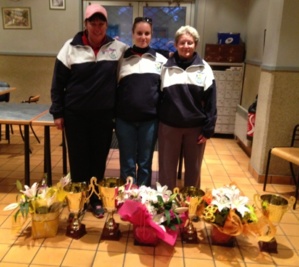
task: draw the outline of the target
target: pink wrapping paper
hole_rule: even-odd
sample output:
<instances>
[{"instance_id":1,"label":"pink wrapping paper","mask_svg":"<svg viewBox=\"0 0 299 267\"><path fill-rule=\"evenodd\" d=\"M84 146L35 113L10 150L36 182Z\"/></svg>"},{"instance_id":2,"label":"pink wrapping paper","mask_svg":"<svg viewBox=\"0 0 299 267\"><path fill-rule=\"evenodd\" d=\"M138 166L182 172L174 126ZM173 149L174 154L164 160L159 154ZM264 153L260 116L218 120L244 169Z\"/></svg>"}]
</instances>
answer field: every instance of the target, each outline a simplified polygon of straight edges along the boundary
<instances>
[{"instance_id":1,"label":"pink wrapping paper","mask_svg":"<svg viewBox=\"0 0 299 267\"><path fill-rule=\"evenodd\" d=\"M144 226L144 225L152 227L154 231L155 231L158 238L172 246L175 244L177 238L178 232L179 231L174 231L166 227L166 231L160 226L153 221L151 215L148 211L146 207L141 203L133 200L126 200L119 209L118 213L122 218L123 220L128 221L134 225L139 226Z\"/></svg>"}]
</instances>

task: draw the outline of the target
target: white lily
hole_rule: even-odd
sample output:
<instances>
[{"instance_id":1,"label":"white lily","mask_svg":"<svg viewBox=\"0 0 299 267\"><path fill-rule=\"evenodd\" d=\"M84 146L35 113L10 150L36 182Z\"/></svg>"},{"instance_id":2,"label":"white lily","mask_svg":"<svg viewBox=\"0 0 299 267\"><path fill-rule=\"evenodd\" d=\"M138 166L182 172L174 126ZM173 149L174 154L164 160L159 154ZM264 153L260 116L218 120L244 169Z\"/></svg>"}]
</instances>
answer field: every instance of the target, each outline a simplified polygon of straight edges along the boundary
<instances>
[{"instance_id":1,"label":"white lily","mask_svg":"<svg viewBox=\"0 0 299 267\"><path fill-rule=\"evenodd\" d=\"M170 195L172 195L172 191L170 190L168 190L168 186L167 185L161 186L162 185L158 182L156 182L156 184L157 192L163 196L166 196L164 195L168 196L169 199Z\"/></svg>"},{"instance_id":2,"label":"white lily","mask_svg":"<svg viewBox=\"0 0 299 267\"><path fill-rule=\"evenodd\" d=\"M67 184L69 184L71 181L71 176L69 172L68 174L60 179L60 184L63 189Z\"/></svg>"},{"instance_id":3,"label":"white lily","mask_svg":"<svg viewBox=\"0 0 299 267\"><path fill-rule=\"evenodd\" d=\"M30 187L32 188L28 187L30 186L24 185L25 190L20 190L20 192L27 196L29 198L34 198L36 195L38 187L38 183L36 182Z\"/></svg>"},{"instance_id":4,"label":"white lily","mask_svg":"<svg viewBox=\"0 0 299 267\"><path fill-rule=\"evenodd\" d=\"M3 208L5 209L2 209L5 211L12 210L18 207L19 207L19 203L12 203L7 206Z\"/></svg>"},{"instance_id":5,"label":"white lily","mask_svg":"<svg viewBox=\"0 0 299 267\"><path fill-rule=\"evenodd\" d=\"M246 206L249 200L248 197L244 196L239 196L232 199L231 207L232 209L236 209L242 216L242 217L244 216L246 212L250 212L249 208L247 207Z\"/></svg>"}]
</instances>

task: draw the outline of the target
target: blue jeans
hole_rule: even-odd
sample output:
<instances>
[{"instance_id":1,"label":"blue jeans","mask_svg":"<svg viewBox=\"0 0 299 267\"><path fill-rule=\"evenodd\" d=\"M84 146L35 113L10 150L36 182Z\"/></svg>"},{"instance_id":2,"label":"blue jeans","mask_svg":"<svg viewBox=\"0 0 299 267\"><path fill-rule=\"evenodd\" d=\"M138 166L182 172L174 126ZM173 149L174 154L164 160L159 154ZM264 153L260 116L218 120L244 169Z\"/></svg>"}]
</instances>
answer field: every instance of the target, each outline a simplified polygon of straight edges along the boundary
<instances>
[{"instance_id":1,"label":"blue jeans","mask_svg":"<svg viewBox=\"0 0 299 267\"><path fill-rule=\"evenodd\" d=\"M152 165L152 161L154 149L157 138L158 121L154 120L143 122L130 122L117 118L116 121L116 135L118 140L120 157L120 167L121 177L124 181L129 176L133 176L135 184L140 185L151 186Z\"/></svg>"}]
</instances>

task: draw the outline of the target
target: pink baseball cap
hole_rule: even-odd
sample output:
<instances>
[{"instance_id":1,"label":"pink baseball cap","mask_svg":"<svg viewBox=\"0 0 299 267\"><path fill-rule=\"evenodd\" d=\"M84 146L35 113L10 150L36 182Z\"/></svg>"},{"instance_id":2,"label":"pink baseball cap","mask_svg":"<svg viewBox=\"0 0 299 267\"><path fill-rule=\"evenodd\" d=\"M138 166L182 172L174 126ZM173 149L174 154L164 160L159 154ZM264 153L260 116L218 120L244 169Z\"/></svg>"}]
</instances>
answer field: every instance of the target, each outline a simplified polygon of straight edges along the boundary
<instances>
[{"instance_id":1,"label":"pink baseball cap","mask_svg":"<svg viewBox=\"0 0 299 267\"><path fill-rule=\"evenodd\" d=\"M90 4L92 5L88 5L85 12L85 20L88 19L95 14L98 13L102 14L106 19L106 21L108 21L108 17L106 9L102 6L97 4Z\"/></svg>"}]
</instances>

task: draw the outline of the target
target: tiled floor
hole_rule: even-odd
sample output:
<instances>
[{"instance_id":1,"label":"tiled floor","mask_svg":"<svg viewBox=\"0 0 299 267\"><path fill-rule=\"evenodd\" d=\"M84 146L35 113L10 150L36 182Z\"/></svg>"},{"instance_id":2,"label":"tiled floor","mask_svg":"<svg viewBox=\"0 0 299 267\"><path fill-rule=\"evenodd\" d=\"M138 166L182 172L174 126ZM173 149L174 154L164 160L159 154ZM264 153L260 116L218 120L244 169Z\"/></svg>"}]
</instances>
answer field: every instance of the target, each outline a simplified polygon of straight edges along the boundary
<instances>
[{"instance_id":1,"label":"tiled floor","mask_svg":"<svg viewBox=\"0 0 299 267\"><path fill-rule=\"evenodd\" d=\"M278 254L272 254L259 251L257 240L255 237L246 238L238 235L235 247L229 248L211 245L209 235L210 226L201 222L195 224L196 228L202 233L203 239L199 244L183 244L179 238L174 247L161 242L155 247L136 246L133 241L132 232L132 226L120 220L116 214L115 218L120 224L122 235L120 241L101 241L100 238L105 219L95 219L89 211L85 215L83 221L87 229L88 234L78 240L65 237L66 221L68 213L67 208L61 214L58 235L52 238L42 239L32 239L30 235L31 231L31 224L29 220L22 233L18 235L11 230L13 211L2 211L6 205L15 201L16 192L15 183L17 179L24 181L23 146L17 127L16 126L9 145L4 139L0 143L0 267L47 266L79 267L90 266L138 267L142 266L151 267L173 266L178 267L216 267L233 266L240 267L299 266L299 210L289 210L284 216L277 229ZM233 139L212 138L207 144L202 171L202 189L218 187L235 181L252 202L254 194L263 194L262 185L257 183L247 170L249 159ZM43 177L43 128L35 127L37 133L41 140L39 145L32 134L30 139L32 151L31 160L31 182L38 181ZM53 128L51 130L53 178L56 182L62 176L61 133ZM111 150L107 164L106 176L117 176L119 172L118 155L118 150ZM268 185L267 191L282 193L286 197L293 195L294 187L283 185ZM153 180L157 179L157 153L153 165L154 175Z\"/></svg>"}]
</instances>

